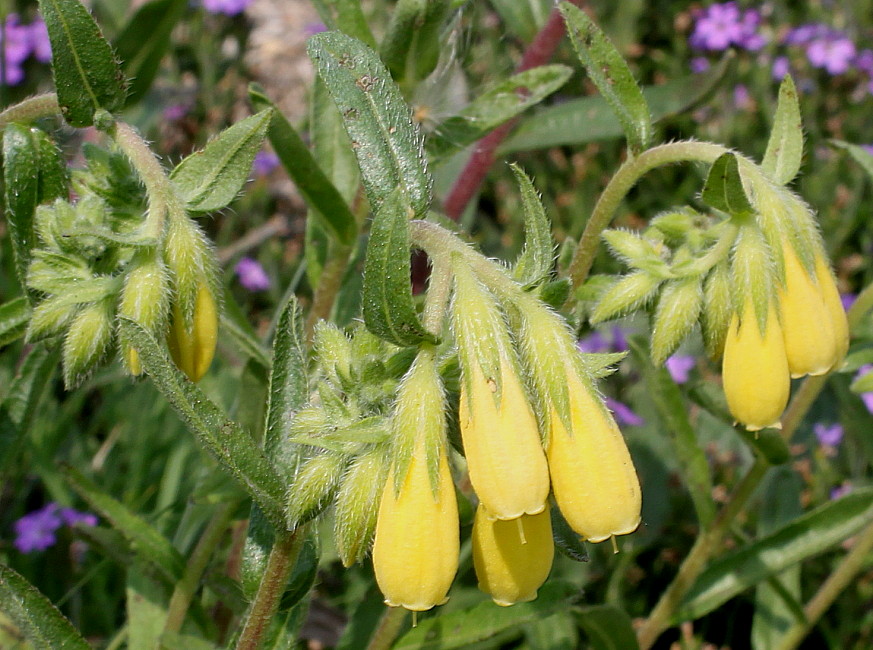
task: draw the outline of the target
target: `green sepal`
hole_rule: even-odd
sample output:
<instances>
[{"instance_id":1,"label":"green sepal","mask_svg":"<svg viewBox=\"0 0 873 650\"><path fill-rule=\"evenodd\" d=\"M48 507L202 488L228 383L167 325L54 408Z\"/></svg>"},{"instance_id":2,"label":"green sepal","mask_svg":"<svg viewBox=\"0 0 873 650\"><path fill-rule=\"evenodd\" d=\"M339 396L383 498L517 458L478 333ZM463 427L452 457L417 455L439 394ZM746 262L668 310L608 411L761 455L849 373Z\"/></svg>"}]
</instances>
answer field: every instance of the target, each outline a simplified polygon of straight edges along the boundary
<instances>
[{"instance_id":1,"label":"green sepal","mask_svg":"<svg viewBox=\"0 0 873 650\"><path fill-rule=\"evenodd\" d=\"M273 116L273 110L267 109L247 118L224 130L201 150L186 157L174 168L170 178L189 209L198 212L209 212L222 209L232 202L249 177L254 158L260 148Z\"/></svg>"},{"instance_id":2,"label":"green sepal","mask_svg":"<svg viewBox=\"0 0 873 650\"><path fill-rule=\"evenodd\" d=\"M721 357L734 308L733 301L733 290L731 284L731 271L728 263L724 261L715 266L705 278L703 286L703 305L700 316L702 335L707 354L711 359L716 360Z\"/></svg>"},{"instance_id":3,"label":"green sepal","mask_svg":"<svg viewBox=\"0 0 873 650\"><path fill-rule=\"evenodd\" d=\"M617 365L628 355L628 351L605 353L582 353L581 358L586 371L590 378L594 380L605 378L613 374L618 370Z\"/></svg>"},{"instance_id":4,"label":"green sepal","mask_svg":"<svg viewBox=\"0 0 873 650\"><path fill-rule=\"evenodd\" d=\"M47 28L52 51L52 64L58 100L64 119L73 127L84 127L93 125L94 113L102 109L111 113L122 108L126 95L126 84L118 60L94 19L82 3L77 0L39 0L39 8Z\"/></svg>"},{"instance_id":5,"label":"green sepal","mask_svg":"<svg viewBox=\"0 0 873 650\"><path fill-rule=\"evenodd\" d=\"M651 354L653 362L658 365L664 362L676 349L698 320L702 308L703 296L700 277L691 277L668 282L661 290L655 314L651 342Z\"/></svg>"},{"instance_id":6,"label":"green sepal","mask_svg":"<svg viewBox=\"0 0 873 650\"><path fill-rule=\"evenodd\" d=\"M510 165L519 185L525 222L525 241L523 249L513 269L513 278L524 285L534 285L550 275L554 262L554 247L551 232L551 225L540 200L539 196L530 179L516 163Z\"/></svg>"},{"instance_id":7,"label":"green sepal","mask_svg":"<svg viewBox=\"0 0 873 650\"><path fill-rule=\"evenodd\" d=\"M725 153L718 157L712 165L706 180L701 197L706 204L716 209L731 215L741 217L750 215L754 212L754 208L746 193L739 170L737 157L732 153Z\"/></svg>"},{"instance_id":8,"label":"green sepal","mask_svg":"<svg viewBox=\"0 0 873 650\"><path fill-rule=\"evenodd\" d=\"M637 153L647 148L651 142L653 131L650 109L642 92L624 59L602 31L584 11L567 2L562 2L559 7L564 17L570 38L578 57L586 69L590 78L616 114L624 129L630 151Z\"/></svg>"},{"instance_id":9,"label":"green sepal","mask_svg":"<svg viewBox=\"0 0 873 650\"><path fill-rule=\"evenodd\" d=\"M803 154L803 132L800 109L796 88L791 76L787 74L780 85L777 108L766 151L760 167L777 183L784 185L792 181L799 171Z\"/></svg>"},{"instance_id":10,"label":"green sepal","mask_svg":"<svg viewBox=\"0 0 873 650\"><path fill-rule=\"evenodd\" d=\"M24 297L18 297L0 305L0 348L8 345L24 335L28 323L31 315L31 310L28 300Z\"/></svg>"},{"instance_id":11,"label":"green sepal","mask_svg":"<svg viewBox=\"0 0 873 650\"><path fill-rule=\"evenodd\" d=\"M622 277L614 282L600 297L590 319L591 323L595 324L624 315L644 304L653 297L660 286L662 280L644 271L635 271Z\"/></svg>"},{"instance_id":12,"label":"green sepal","mask_svg":"<svg viewBox=\"0 0 873 650\"><path fill-rule=\"evenodd\" d=\"M731 272L731 293L733 300L733 310L742 319L746 302L751 299L760 333L765 335L771 300L773 299L775 286L773 262L774 255L759 229L753 226L744 226L739 230L734 251Z\"/></svg>"}]
</instances>

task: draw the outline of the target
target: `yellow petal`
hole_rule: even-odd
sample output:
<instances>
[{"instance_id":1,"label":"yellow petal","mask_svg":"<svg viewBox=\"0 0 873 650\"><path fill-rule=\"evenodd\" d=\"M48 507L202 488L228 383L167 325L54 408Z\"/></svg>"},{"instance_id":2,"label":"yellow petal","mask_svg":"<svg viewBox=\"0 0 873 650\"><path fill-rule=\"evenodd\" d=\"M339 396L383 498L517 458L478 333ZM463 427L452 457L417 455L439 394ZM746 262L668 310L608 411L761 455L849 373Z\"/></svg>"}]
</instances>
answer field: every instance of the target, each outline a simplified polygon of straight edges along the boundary
<instances>
[{"instance_id":1,"label":"yellow petal","mask_svg":"<svg viewBox=\"0 0 873 650\"><path fill-rule=\"evenodd\" d=\"M784 340L774 307L770 305L765 336L761 335L751 301L745 304L742 321L734 314L726 338L722 369L724 389L731 414L750 431L779 425L780 418L787 404L790 387L789 371Z\"/></svg>"},{"instance_id":2,"label":"yellow petal","mask_svg":"<svg viewBox=\"0 0 873 650\"><path fill-rule=\"evenodd\" d=\"M548 459L555 499L563 515L572 528L584 538L592 542L602 541L613 536L631 533L640 525L641 492L638 478L625 442L614 420L590 388L571 370L568 374L572 436L554 410L548 453Z\"/></svg>"},{"instance_id":3,"label":"yellow petal","mask_svg":"<svg viewBox=\"0 0 873 650\"><path fill-rule=\"evenodd\" d=\"M785 352L791 377L825 374L834 365L836 340L831 316L824 302L823 295L815 280L804 268L790 244L786 243L784 247L785 288L780 290L781 327L785 345Z\"/></svg>"},{"instance_id":4,"label":"yellow petal","mask_svg":"<svg viewBox=\"0 0 873 650\"><path fill-rule=\"evenodd\" d=\"M218 320L217 306L210 290L205 284L200 284L195 302L192 327L190 331L185 327L183 315L177 304L173 311L173 320L167 340L171 355L178 367L194 382L199 381L204 376L212 362L217 342Z\"/></svg>"},{"instance_id":5,"label":"yellow petal","mask_svg":"<svg viewBox=\"0 0 873 650\"><path fill-rule=\"evenodd\" d=\"M549 575L554 557L554 546L550 516L547 509L536 515L524 515L514 520L501 520L492 518L480 503L475 515L472 536L474 566L481 590L491 595L495 603L502 606L534 600L537 596L537 591Z\"/></svg>"},{"instance_id":6,"label":"yellow petal","mask_svg":"<svg viewBox=\"0 0 873 650\"><path fill-rule=\"evenodd\" d=\"M480 367L474 363L470 380L473 392L469 397L463 387L460 402L460 425L471 483L480 501L495 518L502 519L513 519L525 514L536 514L544 510L549 488L549 472L536 420L518 377L508 362L502 365L502 391L499 408L494 399L493 384L485 378Z\"/></svg>"},{"instance_id":7,"label":"yellow petal","mask_svg":"<svg viewBox=\"0 0 873 650\"><path fill-rule=\"evenodd\" d=\"M819 288L826 308L832 322L835 346L832 369L840 365L845 357L849 344L849 329L845 310L829 266L823 255L816 255L815 268Z\"/></svg>"},{"instance_id":8,"label":"yellow petal","mask_svg":"<svg viewBox=\"0 0 873 650\"><path fill-rule=\"evenodd\" d=\"M446 596L458 567L459 543L459 525L457 505L452 480L445 453L441 453L439 464L439 481L436 499L433 493L427 469L423 444L419 444L409 465L408 472L399 494L395 497L393 475L389 474L382 496L377 520L373 552L373 565L377 582L385 598L385 603L391 606L400 606L413 611L424 611L447 601Z\"/></svg>"}]
</instances>

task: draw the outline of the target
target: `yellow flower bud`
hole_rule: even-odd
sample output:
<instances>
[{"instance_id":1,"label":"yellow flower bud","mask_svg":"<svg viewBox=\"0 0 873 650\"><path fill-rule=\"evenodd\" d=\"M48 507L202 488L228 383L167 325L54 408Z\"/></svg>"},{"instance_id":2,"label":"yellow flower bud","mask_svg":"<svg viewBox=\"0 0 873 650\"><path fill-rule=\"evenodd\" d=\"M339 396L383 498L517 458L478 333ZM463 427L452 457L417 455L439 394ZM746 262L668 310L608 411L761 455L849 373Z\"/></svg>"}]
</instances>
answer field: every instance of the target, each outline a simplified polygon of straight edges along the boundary
<instances>
[{"instance_id":1,"label":"yellow flower bud","mask_svg":"<svg viewBox=\"0 0 873 650\"><path fill-rule=\"evenodd\" d=\"M446 596L458 567L459 547L459 522L456 498L445 450L440 450L437 490L432 489L426 458L424 441L420 440L410 461L406 475L399 492L395 495L393 469L389 474L382 495L377 520L373 552L373 565L377 582L388 606L400 606L413 611L426 611L447 601Z\"/></svg>"},{"instance_id":2,"label":"yellow flower bud","mask_svg":"<svg viewBox=\"0 0 873 650\"><path fill-rule=\"evenodd\" d=\"M549 575L554 557L554 547L550 515L547 509L535 515L524 515L514 520L492 519L481 503L475 515L472 535L474 568L479 581L479 588L490 595L496 604L503 606L534 600L537 596L537 591Z\"/></svg>"},{"instance_id":3,"label":"yellow flower bud","mask_svg":"<svg viewBox=\"0 0 873 650\"><path fill-rule=\"evenodd\" d=\"M485 377L480 366L474 362L468 381L462 382L459 419L471 483L480 501L488 510L491 515L499 519L513 519L525 514L536 514L544 510L549 490L549 474L536 420L514 367L504 358L500 358L501 392L499 406L495 401L495 383Z\"/></svg>"},{"instance_id":4,"label":"yellow flower bud","mask_svg":"<svg viewBox=\"0 0 873 650\"><path fill-rule=\"evenodd\" d=\"M734 313L729 327L725 345L722 368L724 389L731 414L750 431L779 425L780 417L787 404L790 388L789 371L784 340L774 305L770 303L765 333L761 334L752 302L747 300L741 320Z\"/></svg>"},{"instance_id":5,"label":"yellow flower bud","mask_svg":"<svg viewBox=\"0 0 873 650\"><path fill-rule=\"evenodd\" d=\"M836 343L832 318L826 305L819 285L803 266L792 246L786 241L783 246L785 278L785 286L780 292L781 325L789 371L793 378L808 374L817 375L826 373L834 364Z\"/></svg>"},{"instance_id":6,"label":"yellow flower bud","mask_svg":"<svg viewBox=\"0 0 873 650\"><path fill-rule=\"evenodd\" d=\"M849 328L845 310L832 274L826 259L822 254L817 254L815 258L815 270L819 288L833 327L835 346L833 361L831 365L832 370L841 364L847 352L849 344Z\"/></svg>"},{"instance_id":7,"label":"yellow flower bud","mask_svg":"<svg viewBox=\"0 0 873 650\"><path fill-rule=\"evenodd\" d=\"M207 371L212 362L217 341L218 321L217 305L207 284L201 284L198 289L194 307L193 320L190 330L186 327L184 318L178 304L174 305L172 322L167 338L168 346L172 357L178 367L194 382L199 381Z\"/></svg>"},{"instance_id":8,"label":"yellow flower bud","mask_svg":"<svg viewBox=\"0 0 873 650\"><path fill-rule=\"evenodd\" d=\"M600 542L613 536L631 533L640 525L641 492L638 478L625 442L613 418L588 384L580 378L572 364L568 364L567 369L571 431L567 430L562 420L554 409L551 416L551 433L548 450L548 460L555 499L568 524L589 542Z\"/></svg>"}]
</instances>

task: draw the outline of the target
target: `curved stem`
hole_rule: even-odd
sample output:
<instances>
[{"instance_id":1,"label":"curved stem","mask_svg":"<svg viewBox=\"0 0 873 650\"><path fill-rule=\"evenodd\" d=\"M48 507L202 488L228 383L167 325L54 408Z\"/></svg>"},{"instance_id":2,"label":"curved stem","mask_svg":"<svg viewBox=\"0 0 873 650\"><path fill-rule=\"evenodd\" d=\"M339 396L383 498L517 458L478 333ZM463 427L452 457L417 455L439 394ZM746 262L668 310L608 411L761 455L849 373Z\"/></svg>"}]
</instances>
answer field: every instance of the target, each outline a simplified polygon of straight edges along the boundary
<instances>
[{"instance_id":1,"label":"curved stem","mask_svg":"<svg viewBox=\"0 0 873 650\"><path fill-rule=\"evenodd\" d=\"M439 337L442 331L442 325L452 286L452 275L449 262L444 258L432 259L432 269L429 280L429 284L422 317L422 324L430 332Z\"/></svg>"},{"instance_id":2,"label":"curved stem","mask_svg":"<svg viewBox=\"0 0 873 650\"><path fill-rule=\"evenodd\" d=\"M19 103L7 108L0 113L0 130L4 129L8 123L19 121L22 122L30 122L45 117L60 116L61 112L58 103L56 93L48 93L26 99Z\"/></svg>"},{"instance_id":3,"label":"curved stem","mask_svg":"<svg viewBox=\"0 0 873 650\"><path fill-rule=\"evenodd\" d=\"M608 225L619 206L627 194L640 178L650 171L658 167L679 162L693 161L711 163L730 150L721 145L711 143L686 141L661 145L645 151L635 158L629 159L622 165L606 186L598 200L586 225L570 265L569 274L574 288L578 288L586 280L598 248L601 233Z\"/></svg>"}]
</instances>

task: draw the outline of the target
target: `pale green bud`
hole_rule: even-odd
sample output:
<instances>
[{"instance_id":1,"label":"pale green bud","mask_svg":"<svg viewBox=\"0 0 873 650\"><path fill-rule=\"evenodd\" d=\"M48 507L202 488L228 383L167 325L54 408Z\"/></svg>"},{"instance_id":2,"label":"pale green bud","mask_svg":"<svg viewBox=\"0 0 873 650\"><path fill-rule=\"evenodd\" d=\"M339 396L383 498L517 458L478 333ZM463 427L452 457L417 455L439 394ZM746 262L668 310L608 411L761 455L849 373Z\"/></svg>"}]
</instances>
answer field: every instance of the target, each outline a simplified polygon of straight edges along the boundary
<instances>
[{"instance_id":1,"label":"pale green bud","mask_svg":"<svg viewBox=\"0 0 873 650\"><path fill-rule=\"evenodd\" d=\"M289 489L286 514L289 529L293 529L317 516L329 503L335 492L346 465L346 456L330 452L324 452L306 460L302 463Z\"/></svg>"},{"instance_id":2,"label":"pale green bud","mask_svg":"<svg viewBox=\"0 0 873 650\"><path fill-rule=\"evenodd\" d=\"M619 317L645 304L655 293L663 280L644 271L637 271L624 276L612 285L600 299L591 316L591 320L593 324Z\"/></svg>"},{"instance_id":3,"label":"pale green bud","mask_svg":"<svg viewBox=\"0 0 873 650\"><path fill-rule=\"evenodd\" d=\"M164 330L169 300L168 278L163 263L151 252L142 253L127 274L118 309L119 316L131 319L155 335ZM142 371L137 352L125 346L123 357L131 374L136 375Z\"/></svg>"},{"instance_id":4,"label":"pale green bud","mask_svg":"<svg viewBox=\"0 0 873 650\"><path fill-rule=\"evenodd\" d=\"M651 347L652 360L657 364L663 363L675 350L690 331L697 320L700 313L703 297L699 278L694 277L668 282L661 291L655 315Z\"/></svg>"},{"instance_id":5,"label":"pale green bud","mask_svg":"<svg viewBox=\"0 0 873 650\"><path fill-rule=\"evenodd\" d=\"M347 381L350 376L350 371L352 359L352 345L350 339L335 325L324 320L317 322L314 333L314 347L321 366L327 377L338 383L341 377Z\"/></svg>"},{"instance_id":6,"label":"pale green bud","mask_svg":"<svg viewBox=\"0 0 873 650\"><path fill-rule=\"evenodd\" d=\"M357 457L349 466L343 478L335 499L334 532L338 554L344 566L348 567L360 560L367 554L374 534L380 497L385 486L388 466L386 459L386 447L379 445Z\"/></svg>"},{"instance_id":7,"label":"pale green bud","mask_svg":"<svg viewBox=\"0 0 873 650\"><path fill-rule=\"evenodd\" d=\"M677 212L668 212L657 216L650 221L650 226L662 232L668 239L678 241L683 241L695 225L695 215L686 211L681 211Z\"/></svg>"},{"instance_id":8,"label":"pale green bud","mask_svg":"<svg viewBox=\"0 0 873 650\"><path fill-rule=\"evenodd\" d=\"M63 372L65 384L69 389L79 383L104 355L112 339L114 311L110 302L105 300L90 305L84 306L73 320L67 332L63 347Z\"/></svg>"},{"instance_id":9,"label":"pale green bud","mask_svg":"<svg viewBox=\"0 0 873 650\"><path fill-rule=\"evenodd\" d=\"M709 357L714 360L721 357L728 329L734 309L732 299L731 273L726 261L715 266L707 276L704 284L703 307L701 315L701 323L704 342Z\"/></svg>"},{"instance_id":10,"label":"pale green bud","mask_svg":"<svg viewBox=\"0 0 873 650\"><path fill-rule=\"evenodd\" d=\"M33 310L26 334L26 339L30 344L61 333L76 315L79 309L79 305L70 302L66 296L55 296L42 301Z\"/></svg>"},{"instance_id":11,"label":"pale green bud","mask_svg":"<svg viewBox=\"0 0 873 650\"><path fill-rule=\"evenodd\" d=\"M654 243L636 233L624 230L604 230L603 236L614 255L622 260L629 266L633 268L647 270L650 274L660 277L669 277L669 268L662 258L660 252Z\"/></svg>"},{"instance_id":12,"label":"pale green bud","mask_svg":"<svg viewBox=\"0 0 873 650\"><path fill-rule=\"evenodd\" d=\"M187 218L170 219L164 244L164 257L175 291L175 302L187 330L193 325L195 308L201 288L204 284L209 288L214 300L219 294L216 278L216 266L214 255L204 234L194 222Z\"/></svg>"}]
</instances>

